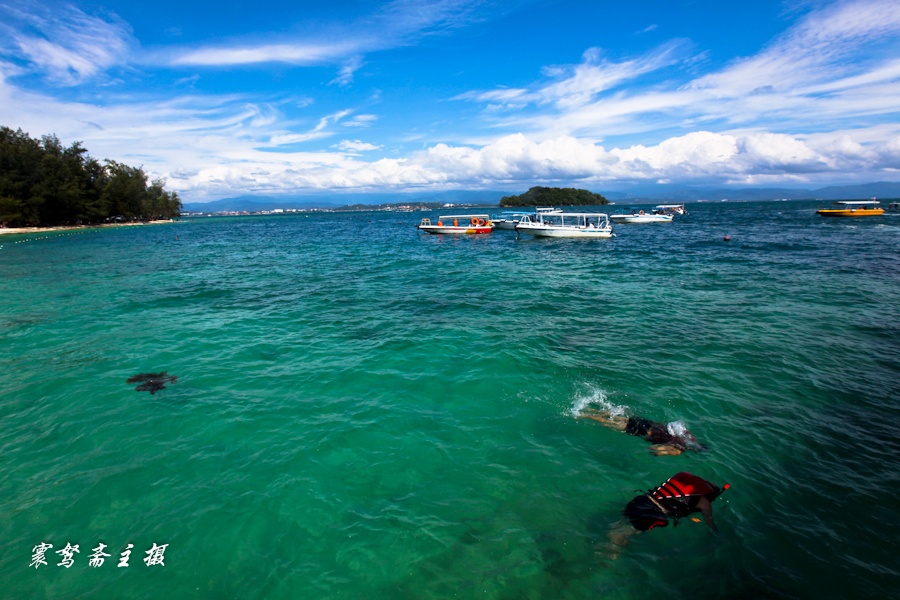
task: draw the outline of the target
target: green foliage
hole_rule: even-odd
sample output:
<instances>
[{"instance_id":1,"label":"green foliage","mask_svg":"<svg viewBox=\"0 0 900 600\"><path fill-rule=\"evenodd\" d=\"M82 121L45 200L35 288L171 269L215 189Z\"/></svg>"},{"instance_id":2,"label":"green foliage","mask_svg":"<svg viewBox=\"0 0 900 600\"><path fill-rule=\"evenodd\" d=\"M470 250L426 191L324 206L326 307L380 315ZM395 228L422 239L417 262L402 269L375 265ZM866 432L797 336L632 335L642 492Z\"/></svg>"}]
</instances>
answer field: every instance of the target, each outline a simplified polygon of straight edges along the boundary
<instances>
[{"instance_id":1,"label":"green foliage","mask_svg":"<svg viewBox=\"0 0 900 600\"><path fill-rule=\"evenodd\" d=\"M24 207L24 203L13 198L5 197L0 197L0 226L7 226L11 223L21 222L23 217Z\"/></svg>"},{"instance_id":2,"label":"green foliage","mask_svg":"<svg viewBox=\"0 0 900 600\"><path fill-rule=\"evenodd\" d=\"M500 207L545 206L595 206L608 204L608 200L601 195L586 190L571 188L550 188L537 186L529 189L526 193L516 196L508 196L501 198Z\"/></svg>"},{"instance_id":3,"label":"green foliage","mask_svg":"<svg viewBox=\"0 0 900 600\"><path fill-rule=\"evenodd\" d=\"M87 150L77 141L66 149L54 135L33 139L21 130L14 131L6 127L0 127L0 227L45 226L101 223L111 221L142 221L178 217L181 211L181 202L176 193L164 191L165 181L157 180L148 185L147 176L141 168L132 167L109 160L102 165L87 154Z\"/></svg>"}]
</instances>

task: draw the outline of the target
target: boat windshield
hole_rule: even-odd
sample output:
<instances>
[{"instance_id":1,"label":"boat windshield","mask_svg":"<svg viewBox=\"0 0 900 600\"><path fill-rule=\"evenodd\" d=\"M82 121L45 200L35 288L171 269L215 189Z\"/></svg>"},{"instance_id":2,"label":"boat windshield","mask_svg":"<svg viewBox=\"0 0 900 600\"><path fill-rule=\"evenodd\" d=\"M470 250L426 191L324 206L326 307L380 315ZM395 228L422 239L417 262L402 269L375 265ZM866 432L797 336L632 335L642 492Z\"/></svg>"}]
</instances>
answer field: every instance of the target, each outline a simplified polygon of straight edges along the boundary
<instances>
[{"instance_id":1,"label":"boat windshield","mask_svg":"<svg viewBox=\"0 0 900 600\"><path fill-rule=\"evenodd\" d=\"M604 228L608 226L608 216L603 213L574 213L552 212L537 213L535 222L546 225L565 227Z\"/></svg>"},{"instance_id":2,"label":"boat windshield","mask_svg":"<svg viewBox=\"0 0 900 600\"><path fill-rule=\"evenodd\" d=\"M518 219L522 217L530 215L534 213L529 212L507 211L503 211L496 215L491 216L493 220L506 219Z\"/></svg>"}]
</instances>

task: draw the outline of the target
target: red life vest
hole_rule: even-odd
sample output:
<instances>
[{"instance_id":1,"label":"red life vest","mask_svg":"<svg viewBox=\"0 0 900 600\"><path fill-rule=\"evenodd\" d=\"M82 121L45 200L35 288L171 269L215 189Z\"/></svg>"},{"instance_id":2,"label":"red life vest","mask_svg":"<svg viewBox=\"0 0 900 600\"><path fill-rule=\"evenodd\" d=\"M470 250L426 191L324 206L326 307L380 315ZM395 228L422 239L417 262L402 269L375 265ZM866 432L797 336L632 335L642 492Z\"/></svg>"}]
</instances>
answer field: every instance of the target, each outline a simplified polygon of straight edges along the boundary
<instances>
[{"instance_id":1,"label":"red life vest","mask_svg":"<svg viewBox=\"0 0 900 600\"><path fill-rule=\"evenodd\" d=\"M653 497L658 500L666 499L687 498L704 496L710 493L715 493L716 489L707 481L697 476L687 472L680 472L670 478L664 483L652 492Z\"/></svg>"},{"instance_id":2,"label":"red life vest","mask_svg":"<svg viewBox=\"0 0 900 600\"><path fill-rule=\"evenodd\" d=\"M717 486L697 476L687 472L680 472L668 479L665 483L641 496L632 499L623 512L637 530L645 531L660 526L667 526L670 518L676 526L680 518L701 510L696 507L703 497L711 502L722 492Z\"/></svg>"}]
</instances>

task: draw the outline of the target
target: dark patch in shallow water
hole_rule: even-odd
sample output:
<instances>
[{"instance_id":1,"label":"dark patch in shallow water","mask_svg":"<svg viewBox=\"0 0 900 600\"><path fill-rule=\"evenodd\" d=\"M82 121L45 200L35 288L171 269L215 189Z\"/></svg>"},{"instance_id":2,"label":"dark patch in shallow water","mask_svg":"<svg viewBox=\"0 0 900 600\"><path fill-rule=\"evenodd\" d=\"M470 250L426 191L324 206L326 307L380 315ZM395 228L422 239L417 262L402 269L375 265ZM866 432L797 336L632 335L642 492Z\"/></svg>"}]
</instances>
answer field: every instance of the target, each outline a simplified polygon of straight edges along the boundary
<instances>
[{"instance_id":1,"label":"dark patch in shallow water","mask_svg":"<svg viewBox=\"0 0 900 600\"><path fill-rule=\"evenodd\" d=\"M165 388L167 383L173 383L177 381L177 376L169 376L166 371L158 373L143 373L130 377L125 381L129 384L140 383L135 389L137 391L149 391L152 396L155 392Z\"/></svg>"}]
</instances>

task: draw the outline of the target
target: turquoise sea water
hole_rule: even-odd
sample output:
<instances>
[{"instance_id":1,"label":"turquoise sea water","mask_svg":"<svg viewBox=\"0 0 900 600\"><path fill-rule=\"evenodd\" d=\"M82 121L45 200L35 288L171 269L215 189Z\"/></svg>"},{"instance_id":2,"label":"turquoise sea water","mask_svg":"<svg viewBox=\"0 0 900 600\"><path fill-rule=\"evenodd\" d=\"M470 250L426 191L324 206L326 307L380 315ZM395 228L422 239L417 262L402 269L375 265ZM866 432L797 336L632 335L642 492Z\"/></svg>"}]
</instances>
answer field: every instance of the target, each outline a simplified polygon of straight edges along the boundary
<instances>
[{"instance_id":1,"label":"turquoise sea water","mask_svg":"<svg viewBox=\"0 0 900 600\"><path fill-rule=\"evenodd\" d=\"M900 216L830 221L816 216L814 202L694 204L673 224L617 226L613 240L517 240L514 231L463 237L420 235L413 225L425 214L360 213L201 219L163 225L0 238L0 576L3 598L399 598L885 598L899 589L900 408ZM719 535L692 521L634 536L615 560L606 551L607 534L629 499L683 469L732 488L713 504ZM574 417L590 403L662 421L684 420L709 452L656 458L644 441ZM134 390L127 377L161 370L179 379L154 395ZM146 566L142 560L153 544L167 544L163 566ZM40 568L29 567L35 545L53 544ZM88 567L89 555L102 542L109 557L99 568ZM71 568L59 566L66 543L80 545ZM134 545L128 568L116 567L128 543Z\"/></svg>"}]
</instances>

